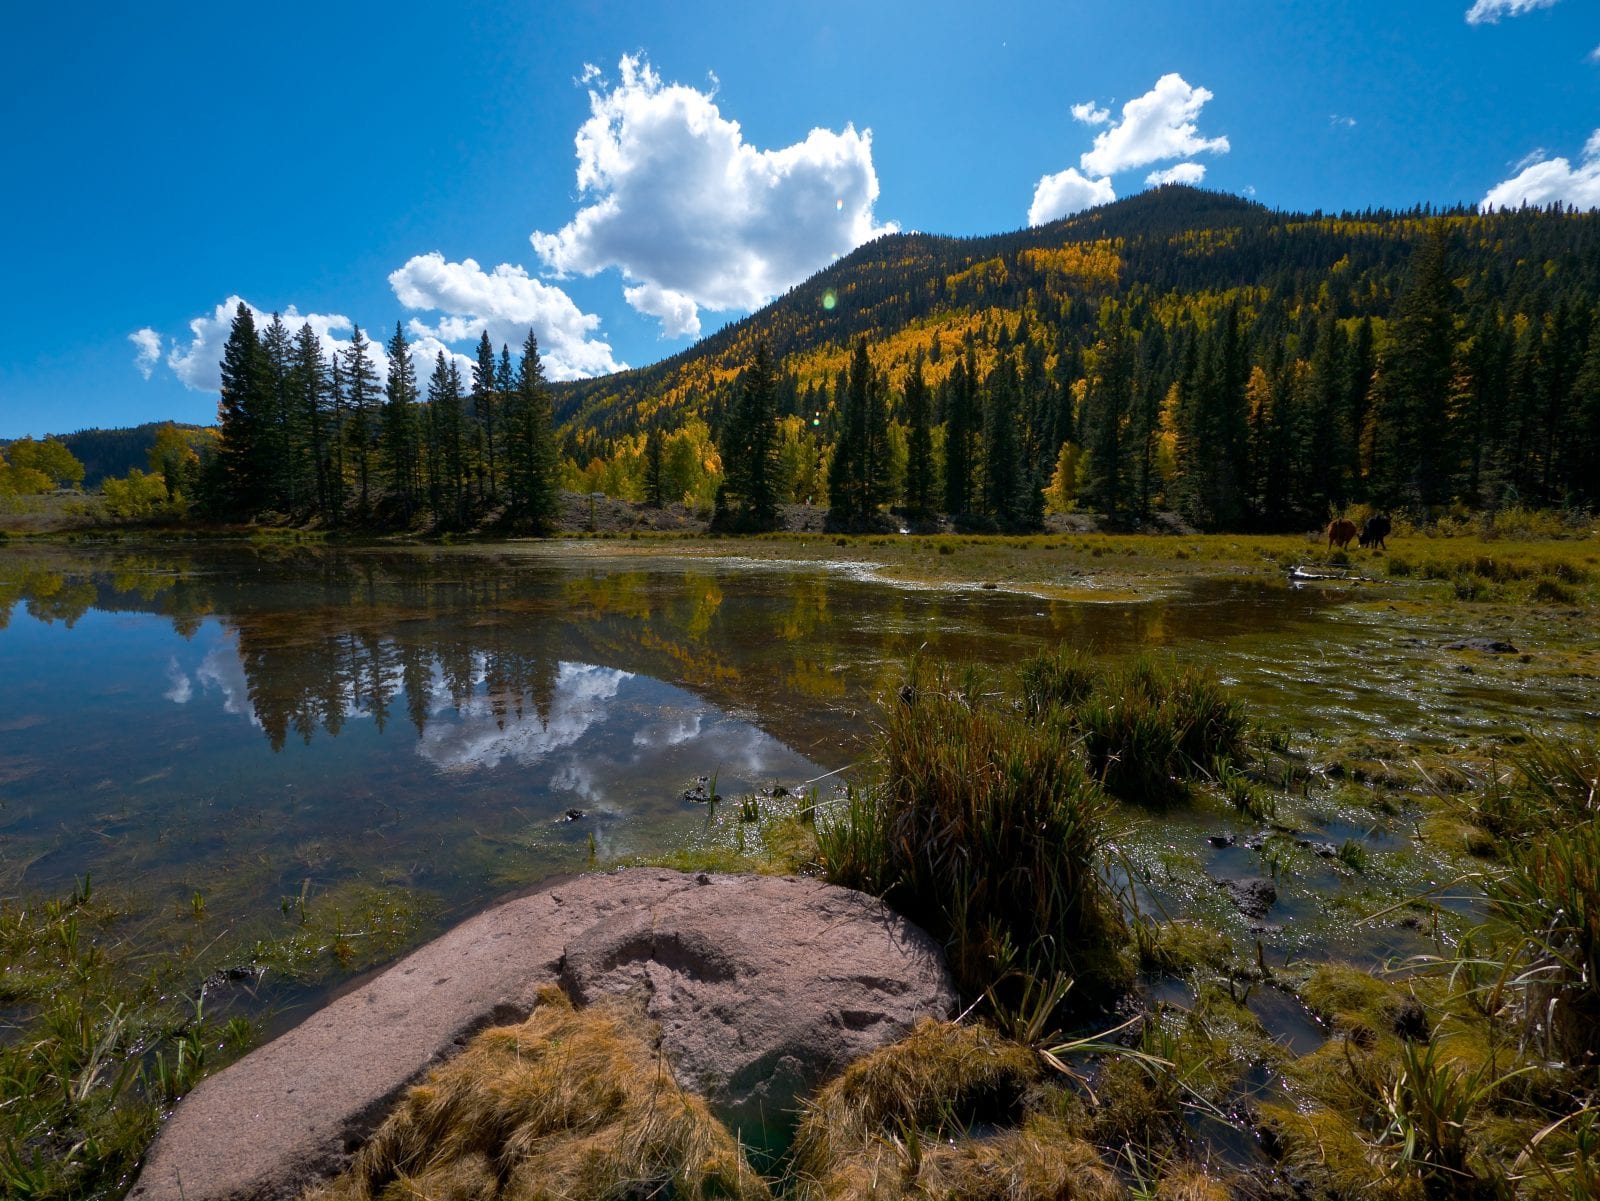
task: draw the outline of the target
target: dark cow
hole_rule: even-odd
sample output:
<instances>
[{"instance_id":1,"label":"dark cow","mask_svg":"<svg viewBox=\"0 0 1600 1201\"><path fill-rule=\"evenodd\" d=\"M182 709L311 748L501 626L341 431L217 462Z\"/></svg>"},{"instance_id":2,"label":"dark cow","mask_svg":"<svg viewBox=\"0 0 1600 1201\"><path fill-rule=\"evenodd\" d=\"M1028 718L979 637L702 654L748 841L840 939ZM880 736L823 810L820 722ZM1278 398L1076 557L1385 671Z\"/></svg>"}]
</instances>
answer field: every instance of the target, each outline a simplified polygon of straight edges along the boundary
<instances>
[{"instance_id":1,"label":"dark cow","mask_svg":"<svg viewBox=\"0 0 1600 1201\"><path fill-rule=\"evenodd\" d=\"M1328 546L1330 550L1336 545L1342 550L1346 549L1348 545L1357 535L1357 527L1354 522L1347 519L1340 518L1332 521L1328 527Z\"/></svg>"},{"instance_id":2,"label":"dark cow","mask_svg":"<svg viewBox=\"0 0 1600 1201\"><path fill-rule=\"evenodd\" d=\"M1387 549L1385 540L1392 528L1391 521L1387 516L1379 514L1368 518L1363 525L1359 537L1359 545L1364 548L1378 548Z\"/></svg>"}]
</instances>

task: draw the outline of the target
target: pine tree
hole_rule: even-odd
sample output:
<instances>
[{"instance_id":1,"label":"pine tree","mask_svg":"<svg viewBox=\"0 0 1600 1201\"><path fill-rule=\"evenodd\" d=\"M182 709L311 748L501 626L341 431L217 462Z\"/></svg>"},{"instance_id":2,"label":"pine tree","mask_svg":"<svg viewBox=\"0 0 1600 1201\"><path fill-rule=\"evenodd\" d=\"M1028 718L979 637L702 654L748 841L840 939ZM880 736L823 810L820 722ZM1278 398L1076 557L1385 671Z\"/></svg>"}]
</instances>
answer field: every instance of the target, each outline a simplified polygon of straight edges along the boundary
<instances>
[{"instance_id":1,"label":"pine tree","mask_svg":"<svg viewBox=\"0 0 1600 1201\"><path fill-rule=\"evenodd\" d=\"M218 461L217 507L231 517L250 517L261 511L266 501L265 483L260 472L261 450L267 433L263 414L267 406L268 370L251 311L241 302L236 310L221 360L218 416L221 439Z\"/></svg>"},{"instance_id":2,"label":"pine tree","mask_svg":"<svg viewBox=\"0 0 1600 1201\"><path fill-rule=\"evenodd\" d=\"M1432 506L1449 500L1451 481L1448 422L1453 368L1455 290L1448 273L1448 230L1442 221L1436 222L1413 256L1409 285L1399 301L1390 344L1382 359L1374 469L1375 498L1387 508L1408 504Z\"/></svg>"},{"instance_id":3,"label":"pine tree","mask_svg":"<svg viewBox=\"0 0 1600 1201\"><path fill-rule=\"evenodd\" d=\"M382 439L382 462L384 479L401 521L410 523L421 500L420 449L417 416L418 388L409 346L398 320L394 334L386 347L389 363L389 372L385 387Z\"/></svg>"},{"instance_id":4,"label":"pine tree","mask_svg":"<svg viewBox=\"0 0 1600 1201\"><path fill-rule=\"evenodd\" d=\"M328 518L332 507L326 413L324 408L328 383L328 371L317 335L309 323L303 323L294 340L289 378L289 403L293 413L292 428L294 432L293 456L301 465L300 474L307 482L309 507L318 517Z\"/></svg>"},{"instance_id":5,"label":"pine tree","mask_svg":"<svg viewBox=\"0 0 1600 1201\"><path fill-rule=\"evenodd\" d=\"M368 353L369 344L357 324L353 329L352 339L344 354L344 384L349 416L348 450L354 460L359 488L359 509L363 522L370 517L370 476L377 431L375 412L378 402L377 373Z\"/></svg>"},{"instance_id":6,"label":"pine tree","mask_svg":"<svg viewBox=\"0 0 1600 1201\"><path fill-rule=\"evenodd\" d=\"M725 475L717 497L717 523L725 528L747 530L770 530L776 526L777 500L777 461L776 384L770 353L764 340L757 344L754 358L743 374L732 405L725 420L719 445Z\"/></svg>"},{"instance_id":7,"label":"pine tree","mask_svg":"<svg viewBox=\"0 0 1600 1201\"><path fill-rule=\"evenodd\" d=\"M558 465L551 404L535 334L530 330L526 337L514 391L509 399L505 432L509 504L512 517L540 529L552 529L559 516Z\"/></svg>"},{"instance_id":8,"label":"pine tree","mask_svg":"<svg viewBox=\"0 0 1600 1201\"><path fill-rule=\"evenodd\" d=\"M905 499L906 510L911 519L922 520L932 515L934 502L934 472L930 398L924 375L922 355L919 351L914 361L905 386L904 405L907 424L909 428Z\"/></svg>"}]
</instances>

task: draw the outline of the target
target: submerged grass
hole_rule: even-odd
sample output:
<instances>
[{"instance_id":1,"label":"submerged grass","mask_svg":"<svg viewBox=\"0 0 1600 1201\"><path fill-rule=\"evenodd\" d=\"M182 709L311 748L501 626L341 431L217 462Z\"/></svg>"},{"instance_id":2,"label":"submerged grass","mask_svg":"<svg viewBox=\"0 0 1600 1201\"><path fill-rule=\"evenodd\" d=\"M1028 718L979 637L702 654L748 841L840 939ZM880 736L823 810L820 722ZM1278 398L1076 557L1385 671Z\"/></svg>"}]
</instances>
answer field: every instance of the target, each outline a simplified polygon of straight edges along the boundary
<instances>
[{"instance_id":1,"label":"submerged grass","mask_svg":"<svg viewBox=\"0 0 1600 1201\"><path fill-rule=\"evenodd\" d=\"M119 913L94 897L87 880L67 899L0 906L0 1000L8 1028L0 1032L0 1195L17 1200L120 1196L130 1184L142 1153L167 1109L192 1087L203 1071L232 1057L252 1039L253 1028L242 1020L223 1022L208 1015L202 1002L176 984L188 966L142 971L118 932Z\"/></svg>"},{"instance_id":2,"label":"submerged grass","mask_svg":"<svg viewBox=\"0 0 1600 1201\"><path fill-rule=\"evenodd\" d=\"M340 1178L305 1194L305 1201L397 1201L447 1197L454 1201L531 1201L548 1198L618 1199L668 1196L691 1201L714 1198L761 1201L772 1196L766 1183L749 1165L733 1136L712 1116L704 1101L680 1090L656 1047L650 1022L624 1000L605 1002L577 1011L558 987L546 986L526 1023L488 1030L409 1093Z\"/></svg>"}]
</instances>

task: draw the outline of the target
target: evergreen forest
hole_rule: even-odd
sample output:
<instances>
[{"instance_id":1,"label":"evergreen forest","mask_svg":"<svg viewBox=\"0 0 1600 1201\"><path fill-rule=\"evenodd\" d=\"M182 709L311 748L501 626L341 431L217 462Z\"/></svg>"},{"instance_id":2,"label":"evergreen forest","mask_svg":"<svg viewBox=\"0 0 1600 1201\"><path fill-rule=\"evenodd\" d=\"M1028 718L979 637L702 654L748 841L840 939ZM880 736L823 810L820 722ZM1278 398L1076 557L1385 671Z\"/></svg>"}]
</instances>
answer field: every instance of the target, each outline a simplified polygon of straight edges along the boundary
<instances>
[{"instance_id":1,"label":"evergreen forest","mask_svg":"<svg viewBox=\"0 0 1600 1201\"><path fill-rule=\"evenodd\" d=\"M725 529L772 529L785 503L825 504L837 529L947 516L964 529L1027 529L1052 512L1087 509L1131 529L1170 509L1199 530L1310 530L1355 506L1427 515L1450 507L1592 509L1600 499L1600 214L1559 210L1281 213L1240 198L1174 184L1037 228L979 239L896 233L869 243L764 308L661 363L607 377L547 383L532 332L516 353L482 335L469 378L443 354L426 381L417 378L401 327L384 347L396 369L381 383L363 333L329 359L313 333L238 311L221 366L220 442L167 479L211 516L386 528L550 528L560 488L699 509Z\"/></svg>"}]
</instances>

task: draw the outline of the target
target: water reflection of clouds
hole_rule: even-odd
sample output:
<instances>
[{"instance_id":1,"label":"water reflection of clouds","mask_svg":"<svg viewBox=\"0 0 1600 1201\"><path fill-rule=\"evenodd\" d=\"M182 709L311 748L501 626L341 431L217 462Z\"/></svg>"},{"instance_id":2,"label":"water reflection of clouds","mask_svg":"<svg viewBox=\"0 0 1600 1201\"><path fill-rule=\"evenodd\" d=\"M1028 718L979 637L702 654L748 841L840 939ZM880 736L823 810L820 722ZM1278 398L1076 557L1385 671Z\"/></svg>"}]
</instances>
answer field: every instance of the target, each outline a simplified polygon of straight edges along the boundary
<instances>
[{"instance_id":1,"label":"water reflection of clouds","mask_svg":"<svg viewBox=\"0 0 1600 1201\"><path fill-rule=\"evenodd\" d=\"M700 736L703 720L703 714L696 712L689 714L665 714L636 731L632 740L634 745L643 748L676 746Z\"/></svg>"},{"instance_id":2,"label":"water reflection of clouds","mask_svg":"<svg viewBox=\"0 0 1600 1201\"><path fill-rule=\"evenodd\" d=\"M163 695L165 699L177 704L186 704L193 696L193 686L188 674L184 671L175 656L170 658L167 669L168 689Z\"/></svg>"},{"instance_id":3,"label":"water reflection of clouds","mask_svg":"<svg viewBox=\"0 0 1600 1201\"><path fill-rule=\"evenodd\" d=\"M523 765L535 763L552 752L576 744L590 728L605 717L608 705L632 673L585 664L563 663L558 668L545 721L534 711L515 717L496 712L489 697L475 695L459 707L455 721L441 720L439 711L454 704L447 700L435 710L435 717L419 739L418 752L444 772L491 768L507 760ZM436 687L434 700L437 705L441 695Z\"/></svg>"},{"instance_id":4,"label":"water reflection of clouds","mask_svg":"<svg viewBox=\"0 0 1600 1201\"><path fill-rule=\"evenodd\" d=\"M250 696L249 682L236 647L229 640L219 640L210 650L195 671L195 679L206 692L214 690L222 693L224 712L245 717L258 729L262 724L256 714Z\"/></svg>"}]
</instances>

